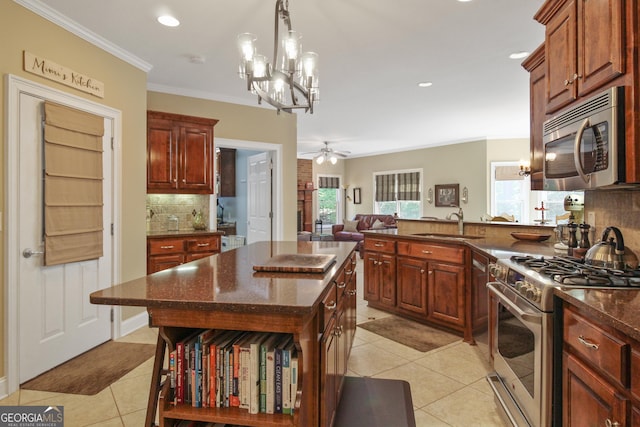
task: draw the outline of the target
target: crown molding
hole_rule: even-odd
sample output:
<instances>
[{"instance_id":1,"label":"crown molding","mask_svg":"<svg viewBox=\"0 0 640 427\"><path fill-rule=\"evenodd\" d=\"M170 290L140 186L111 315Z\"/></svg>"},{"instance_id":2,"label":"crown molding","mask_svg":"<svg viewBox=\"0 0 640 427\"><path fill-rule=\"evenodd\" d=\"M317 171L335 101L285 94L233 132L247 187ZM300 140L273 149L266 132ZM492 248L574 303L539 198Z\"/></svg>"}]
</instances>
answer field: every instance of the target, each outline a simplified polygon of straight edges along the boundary
<instances>
[{"instance_id":1,"label":"crown molding","mask_svg":"<svg viewBox=\"0 0 640 427\"><path fill-rule=\"evenodd\" d=\"M243 98L221 95L215 93L199 90L190 89L153 83L147 82L147 90L149 91L188 97L203 99L220 102L223 102L248 106L273 110L276 111L269 105L261 104L257 104L255 97L247 98Z\"/></svg>"},{"instance_id":2,"label":"crown molding","mask_svg":"<svg viewBox=\"0 0 640 427\"><path fill-rule=\"evenodd\" d=\"M81 38L137 68L147 73L152 69L152 65L93 32L38 0L12 0L16 3L35 13L45 19L65 29L75 35Z\"/></svg>"}]
</instances>

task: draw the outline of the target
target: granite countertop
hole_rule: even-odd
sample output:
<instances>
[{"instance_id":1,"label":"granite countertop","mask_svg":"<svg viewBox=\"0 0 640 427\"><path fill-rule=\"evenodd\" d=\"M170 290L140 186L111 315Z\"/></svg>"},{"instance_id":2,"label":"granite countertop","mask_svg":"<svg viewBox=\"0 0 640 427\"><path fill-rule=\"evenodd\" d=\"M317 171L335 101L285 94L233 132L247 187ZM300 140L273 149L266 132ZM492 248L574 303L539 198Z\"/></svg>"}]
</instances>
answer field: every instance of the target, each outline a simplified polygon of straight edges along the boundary
<instances>
[{"instance_id":1,"label":"granite countertop","mask_svg":"<svg viewBox=\"0 0 640 427\"><path fill-rule=\"evenodd\" d=\"M213 230L187 230L169 231L163 230L165 231L151 231L147 232L147 237L157 238L176 237L184 237L206 235L221 235L224 233L219 231Z\"/></svg>"},{"instance_id":2,"label":"granite countertop","mask_svg":"<svg viewBox=\"0 0 640 427\"><path fill-rule=\"evenodd\" d=\"M527 255L551 257L557 255L553 247L555 242L551 240L541 242L523 241L512 238L472 236L445 235L436 233L398 234L396 229L384 229L380 230L363 230L363 233L370 236L381 235L387 237L394 237L407 240L436 242L454 244L464 244L475 250L481 251L491 258L507 258L513 255Z\"/></svg>"},{"instance_id":3,"label":"granite countertop","mask_svg":"<svg viewBox=\"0 0 640 427\"><path fill-rule=\"evenodd\" d=\"M355 248L355 242L260 242L188 263L95 292L90 295L90 302L96 304L138 306L198 310L211 310L237 312L299 314L310 313L317 309L330 281ZM336 262L323 273L276 273L254 272L252 265L262 265L274 255L295 253L302 254L325 254L336 255Z\"/></svg>"},{"instance_id":4,"label":"granite countertop","mask_svg":"<svg viewBox=\"0 0 640 427\"><path fill-rule=\"evenodd\" d=\"M596 320L612 327L627 335L637 341L640 341L640 292L636 289L586 289L576 289L566 290L556 289L554 292L556 296L583 310Z\"/></svg>"}]
</instances>

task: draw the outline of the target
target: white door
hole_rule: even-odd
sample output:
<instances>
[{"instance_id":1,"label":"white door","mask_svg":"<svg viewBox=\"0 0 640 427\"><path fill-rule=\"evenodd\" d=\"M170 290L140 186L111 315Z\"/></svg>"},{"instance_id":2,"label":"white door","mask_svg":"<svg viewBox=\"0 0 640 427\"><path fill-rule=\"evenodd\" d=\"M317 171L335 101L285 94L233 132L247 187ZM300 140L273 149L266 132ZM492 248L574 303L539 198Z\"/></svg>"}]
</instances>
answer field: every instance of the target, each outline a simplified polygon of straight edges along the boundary
<instances>
[{"instance_id":1,"label":"white door","mask_svg":"<svg viewBox=\"0 0 640 427\"><path fill-rule=\"evenodd\" d=\"M268 241L272 240L272 173L271 175L272 167L271 155L268 151L252 156L248 157L248 204L247 209L248 213L247 244L261 241Z\"/></svg>"},{"instance_id":2,"label":"white door","mask_svg":"<svg viewBox=\"0 0 640 427\"><path fill-rule=\"evenodd\" d=\"M110 145L112 130L112 119L105 119L103 163L104 178L103 185L104 214L103 257L94 260L47 267L43 266L42 250L43 246L42 151L42 99L26 93L21 93L19 103L18 189L17 193L19 210L18 227L18 248L22 255L17 258L19 323L18 328L19 352L19 382L22 383L55 366L111 338L110 306L89 304L89 293L110 286L112 282L112 238L111 234L112 210L112 152ZM37 253L29 257L22 252L29 250Z\"/></svg>"}]
</instances>

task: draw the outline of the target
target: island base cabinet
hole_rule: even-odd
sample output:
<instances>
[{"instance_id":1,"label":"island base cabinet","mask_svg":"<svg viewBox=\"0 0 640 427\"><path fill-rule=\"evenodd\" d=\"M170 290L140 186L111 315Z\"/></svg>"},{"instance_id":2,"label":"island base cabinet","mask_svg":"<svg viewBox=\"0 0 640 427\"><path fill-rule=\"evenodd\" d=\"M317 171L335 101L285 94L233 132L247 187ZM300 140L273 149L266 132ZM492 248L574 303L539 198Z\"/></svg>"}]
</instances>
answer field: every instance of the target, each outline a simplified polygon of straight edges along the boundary
<instances>
[{"instance_id":1,"label":"island base cabinet","mask_svg":"<svg viewBox=\"0 0 640 427\"><path fill-rule=\"evenodd\" d=\"M626 419L628 400L618 394L615 387L606 382L571 354L564 352L563 357L564 368L563 377L563 398L564 404L563 427L606 426L627 426Z\"/></svg>"}]
</instances>

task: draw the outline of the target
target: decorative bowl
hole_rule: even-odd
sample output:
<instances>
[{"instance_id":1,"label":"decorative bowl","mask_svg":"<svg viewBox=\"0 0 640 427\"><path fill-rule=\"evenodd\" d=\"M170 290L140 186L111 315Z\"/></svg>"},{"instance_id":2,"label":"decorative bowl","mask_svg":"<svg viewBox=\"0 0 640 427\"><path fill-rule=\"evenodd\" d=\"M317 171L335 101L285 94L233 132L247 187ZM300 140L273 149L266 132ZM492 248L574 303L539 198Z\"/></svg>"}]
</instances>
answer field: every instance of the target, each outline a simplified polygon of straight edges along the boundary
<instances>
[{"instance_id":1,"label":"decorative bowl","mask_svg":"<svg viewBox=\"0 0 640 427\"><path fill-rule=\"evenodd\" d=\"M541 242L546 240L550 238L551 236L550 234L546 234L524 233L520 233L514 232L510 234L514 238L518 240L532 241Z\"/></svg>"}]
</instances>

